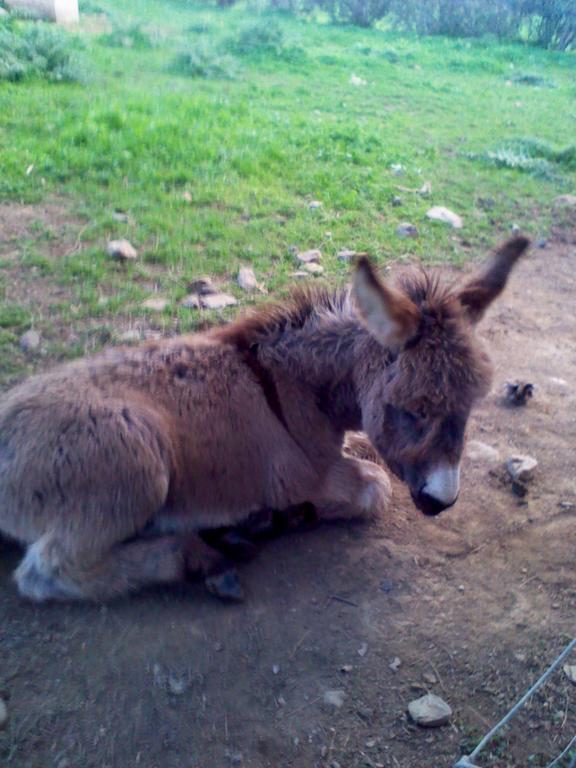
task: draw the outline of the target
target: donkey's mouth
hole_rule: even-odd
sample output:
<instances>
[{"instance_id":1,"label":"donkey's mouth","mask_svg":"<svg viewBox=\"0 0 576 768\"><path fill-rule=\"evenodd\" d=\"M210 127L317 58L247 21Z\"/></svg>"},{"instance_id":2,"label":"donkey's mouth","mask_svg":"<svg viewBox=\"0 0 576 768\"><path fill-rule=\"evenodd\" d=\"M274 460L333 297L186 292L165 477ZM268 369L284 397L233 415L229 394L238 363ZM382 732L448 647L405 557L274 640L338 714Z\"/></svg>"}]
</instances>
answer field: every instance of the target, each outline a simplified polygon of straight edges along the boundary
<instances>
[{"instance_id":1,"label":"donkey's mouth","mask_svg":"<svg viewBox=\"0 0 576 768\"><path fill-rule=\"evenodd\" d=\"M421 491L417 493L411 492L412 499L415 505L421 512L427 516L436 516L445 510L453 506L456 502L458 497L449 503L444 502L433 497Z\"/></svg>"}]
</instances>

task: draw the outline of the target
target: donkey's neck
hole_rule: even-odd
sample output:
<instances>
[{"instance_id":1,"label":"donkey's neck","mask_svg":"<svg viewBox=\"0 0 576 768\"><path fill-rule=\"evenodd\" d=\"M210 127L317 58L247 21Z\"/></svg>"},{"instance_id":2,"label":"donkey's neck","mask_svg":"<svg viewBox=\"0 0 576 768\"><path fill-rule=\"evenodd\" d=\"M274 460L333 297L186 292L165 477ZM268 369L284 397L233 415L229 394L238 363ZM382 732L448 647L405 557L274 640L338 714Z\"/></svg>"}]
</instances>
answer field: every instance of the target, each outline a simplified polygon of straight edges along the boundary
<instances>
[{"instance_id":1,"label":"donkey's neck","mask_svg":"<svg viewBox=\"0 0 576 768\"><path fill-rule=\"evenodd\" d=\"M365 377L370 375L370 367L366 364L376 356L382 361L382 348L369 335L360 322L353 314L333 315L312 316L302 327L287 326L281 333L259 342L259 358L262 364L270 370L276 379L291 380L311 396L340 431L361 429L362 417L358 394L365 384Z\"/></svg>"}]
</instances>

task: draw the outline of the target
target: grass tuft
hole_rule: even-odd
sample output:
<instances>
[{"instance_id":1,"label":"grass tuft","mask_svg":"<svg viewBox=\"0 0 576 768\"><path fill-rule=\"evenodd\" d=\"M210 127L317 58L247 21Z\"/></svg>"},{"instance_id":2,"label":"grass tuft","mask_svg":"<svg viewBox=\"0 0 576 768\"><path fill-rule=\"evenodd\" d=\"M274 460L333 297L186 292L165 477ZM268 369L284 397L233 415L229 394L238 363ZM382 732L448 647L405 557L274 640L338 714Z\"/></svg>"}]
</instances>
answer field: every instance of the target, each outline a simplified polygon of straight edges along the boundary
<instances>
[{"instance_id":1,"label":"grass tuft","mask_svg":"<svg viewBox=\"0 0 576 768\"><path fill-rule=\"evenodd\" d=\"M277 22L267 21L244 27L236 36L229 38L226 42L226 47L233 53L239 56L253 57L257 58L264 57L270 57L290 61L301 61L305 59L305 52L300 46L287 42L283 31Z\"/></svg>"},{"instance_id":2,"label":"grass tuft","mask_svg":"<svg viewBox=\"0 0 576 768\"><path fill-rule=\"evenodd\" d=\"M151 49L153 45L150 35L144 30L140 24L137 24L126 27L118 27L111 32L100 37L101 42L109 47L122 48L131 48L141 50Z\"/></svg>"},{"instance_id":3,"label":"grass tuft","mask_svg":"<svg viewBox=\"0 0 576 768\"><path fill-rule=\"evenodd\" d=\"M238 64L234 58L221 52L205 43L197 43L179 51L173 62L172 70L176 73L196 78L217 79L234 79L238 73Z\"/></svg>"},{"instance_id":4,"label":"grass tuft","mask_svg":"<svg viewBox=\"0 0 576 768\"><path fill-rule=\"evenodd\" d=\"M481 160L498 167L520 170L541 178L550 179L557 178L562 170L576 170L576 146L572 145L560 150L555 148L550 144L537 139L522 138L502 142L493 149L482 153L471 153L467 155L471 159Z\"/></svg>"}]
</instances>

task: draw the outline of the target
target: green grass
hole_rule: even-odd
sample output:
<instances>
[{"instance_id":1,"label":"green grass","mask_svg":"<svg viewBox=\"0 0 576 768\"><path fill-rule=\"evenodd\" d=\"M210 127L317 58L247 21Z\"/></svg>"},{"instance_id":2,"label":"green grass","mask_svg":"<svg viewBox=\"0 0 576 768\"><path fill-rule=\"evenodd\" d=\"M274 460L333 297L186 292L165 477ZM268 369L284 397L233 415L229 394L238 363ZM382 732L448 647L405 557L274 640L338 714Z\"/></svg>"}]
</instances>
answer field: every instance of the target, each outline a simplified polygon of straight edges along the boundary
<instances>
[{"instance_id":1,"label":"green grass","mask_svg":"<svg viewBox=\"0 0 576 768\"><path fill-rule=\"evenodd\" d=\"M55 200L68 210L79 239L60 248L40 230L15 245L10 267L59 291L40 310L23 296L23 312L33 320L61 355L61 328L71 323L92 338L94 325L125 326L138 317L163 331L195 327L199 315L176 306L193 275L212 273L231 284L240 264L249 262L272 292L284 289L296 267L289 247L322 249L327 276L342 280L348 270L335 256L342 247L369 252L380 260L416 255L428 261L459 262L492 246L515 223L535 235L546 232L553 197L574 190L575 54L552 53L517 44L402 36L397 32L315 24L281 15L262 14L239 7L223 11L179 0L133 0L128 4L99 0L91 8L105 12L106 29L88 23L77 33L88 78L85 84L47 82L40 75L0 84L0 200L33 203ZM138 264L124 268L105 256L106 239L127 236L142 255ZM425 218L426 209L432 204L449 206L463 217L465 228L457 233ZM2 312L3 352L22 325L22 315L13 315L8 280ZM517 157L543 164L550 173L533 173L520 162L491 162L491 154L504 147L523 150ZM156 290L172 301L164 314L146 316L139 303ZM401 221L412 221L420 230L419 240L400 240L394 232ZM432 194L425 198L415 193L425 181L432 182ZM130 214L127 223L113 217L117 210ZM353 74L367 83L357 88L349 82ZM310 211L308 201L321 200L322 208ZM392 165L402 165L403 175L394 174ZM391 205L398 195L403 205Z\"/></svg>"}]
</instances>

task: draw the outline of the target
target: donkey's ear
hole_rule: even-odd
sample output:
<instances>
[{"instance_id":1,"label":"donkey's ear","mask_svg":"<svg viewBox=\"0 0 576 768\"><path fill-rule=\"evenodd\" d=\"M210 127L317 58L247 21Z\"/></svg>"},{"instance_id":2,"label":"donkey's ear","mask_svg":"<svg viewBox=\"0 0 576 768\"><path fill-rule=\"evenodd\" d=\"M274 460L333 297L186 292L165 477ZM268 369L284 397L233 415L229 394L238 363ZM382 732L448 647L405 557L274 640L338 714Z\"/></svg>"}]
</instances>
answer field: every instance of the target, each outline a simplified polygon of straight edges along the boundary
<instances>
[{"instance_id":1,"label":"donkey's ear","mask_svg":"<svg viewBox=\"0 0 576 768\"><path fill-rule=\"evenodd\" d=\"M386 345L404 344L416 335L420 321L420 313L416 306L408 297L385 284L378 276L371 262L365 257L361 257L357 262L353 286L353 292L359 312L369 332L382 343Z\"/></svg>"},{"instance_id":2,"label":"donkey's ear","mask_svg":"<svg viewBox=\"0 0 576 768\"><path fill-rule=\"evenodd\" d=\"M463 286L459 293L459 299L469 319L474 323L479 321L490 304L498 297L505 287L510 273L516 262L529 246L530 242L527 238L519 236L510 239L501 245L496 251L492 259L483 272Z\"/></svg>"}]
</instances>

